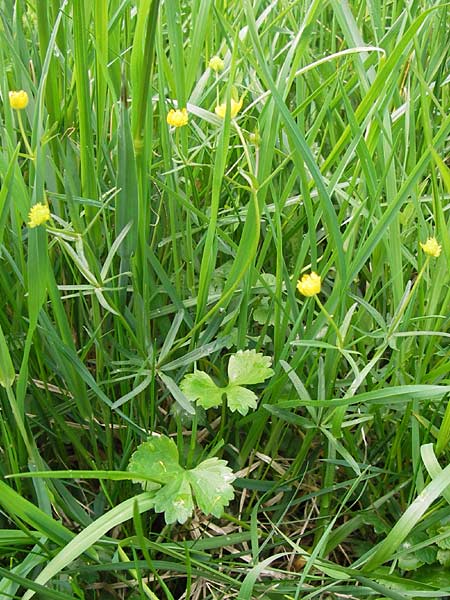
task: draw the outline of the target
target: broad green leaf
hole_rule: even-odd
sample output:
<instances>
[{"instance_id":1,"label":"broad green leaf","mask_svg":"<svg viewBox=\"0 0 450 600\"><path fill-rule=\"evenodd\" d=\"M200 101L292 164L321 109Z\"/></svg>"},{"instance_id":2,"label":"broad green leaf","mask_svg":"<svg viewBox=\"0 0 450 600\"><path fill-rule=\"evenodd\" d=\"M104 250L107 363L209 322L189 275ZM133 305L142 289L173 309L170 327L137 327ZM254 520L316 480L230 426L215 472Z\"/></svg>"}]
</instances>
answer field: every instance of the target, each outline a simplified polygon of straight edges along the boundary
<instances>
[{"instance_id":1,"label":"broad green leaf","mask_svg":"<svg viewBox=\"0 0 450 600\"><path fill-rule=\"evenodd\" d=\"M187 477L187 473L182 471L180 466L180 472L176 475L174 479L160 489L154 496L155 508L155 512L164 512L165 521L168 525L177 521L181 524L185 522L192 514L194 508L191 488Z\"/></svg>"},{"instance_id":2,"label":"broad green leaf","mask_svg":"<svg viewBox=\"0 0 450 600\"><path fill-rule=\"evenodd\" d=\"M437 559L437 549L435 545L431 545L419 549L415 551L415 554L419 560L426 564L430 565L435 563Z\"/></svg>"},{"instance_id":3,"label":"broad green leaf","mask_svg":"<svg viewBox=\"0 0 450 600\"><path fill-rule=\"evenodd\" d=\"M450 586L450 569L443 569L441 565L437 564L432 566L425 566L414 573L414 580L423 584L432 586L436 590L447 590ZM437 597L441 598L446 596L441 593Z\"/></svg>"},{"instance_id":4,"label":"broad green leaf","mask_svg":"<svg viewBox=\"0 0 450 600\"><path fill-rule=\"evenodd\" d=\"M261 300L259 305L254 309L253 313L253 317L256 322L262 325L266 325L266 321L270 325L274 325L274 313L271 308L269 298L265 297Z\"/></svg>"},{"instance_id":5,"label":"broad green leaf","mask_svg":"<svg viewBox=\"0 0 450 600\"><path fill-rule=\"evenodd\" d=\"M161 486L141 479L135 481L141 484L144 490L157 490L154 496L154 508L156 512L163 512L166 523L170 524L175 522L184 523L192 514L194 508L193 495L194 491L197 504L206 515L210 513L217 517L221 516L224 508L234 496L234 491L231 484L235 477L225 461L214 458L207 459L192 470L185 470L179 465L177 447L171 439L165 436L153 437L140 445L131 458L128 468L132 473L143 474L161 481Z\"/></svg>"},{"instance_id":6,"label":"broad green leaf","mask_svg":"<svg viewBox=\"0 0 450 600\"><path fill-rule=\"evenodd\" d=\"M437 559L439 563L443 566L447 568L450 568L450 550L443 550L439 549L437 553Z\"/></svg>"},{"instance_id":7,"label":"broad green leaf","mask_svg":"<svg viewBox=\"0 0 450 600\"><path fill-rule=\"evenodd\" d=\"M223 388L218 387L209 375L201 371L196 371L192 374L186 376L181 383L180 387L185 396L191 401L197 401L199 405L206 409L220 406L224 394L226 394L228 406L232 413L237 411L244 416L248 413L249 408L255 409L257 405L257 397L255 393L241 386L260 383L272 375L274 371L270 368L271 358L253 350L238 351L238 352L230 357L228 367L229 385Z\"/></svg>"},{"instance_id":8,"label":"broad green leaf","mask_svg":"<svg viewBox=\"0 0 450 600\"><path fill-rule=\"evenodd\" d=\"M209 375L202 371L195 371L194 373L186 376L180 384L180 388L189 401L198 401L198 404L202 406L206 409L216 407L220 405L222 401L223 394L225 390L224 388L219 388L214 382Z\"/></svg>"},{"instance_id":9,"label":"broad green leaf","mask_svg":"<svg viewBox=\"0 0 450 600\"><path fill-rule=\"evenodd\" d=\"M410 571L415 570L423 566L423 562L421 562L417 556L413 553L414 554L408 554L404 556L399 557L399 561L398 564L401 569L406 571Z\"/></svg>"},{"instance_id":10,"label":"broad green leaf","mask_svg":"<svg viewBox=\"0 0 450 600\"><path fill-rule=\"evenodd\" d=\"M438 547L442 550L446 550L450 551L450 528L449 524L444 526L440 527L436 530L438 535L443 535L447 534L448 537L444 537L444 538L439 540L436 542Z\"/></svg>"},{"instance_id":11,"label":"broad green leaf","mask_svg":"<svg viewBox=\"0 0 450 600\"><path fill-rule=\"evenodd\" d=\"M206 514L210 513L219 518L222 514L224 509L234 497L234 491L232 486L235 476L225 462L214 457L204 461L194 469L188 471L188 477L194 492L197 504L202 511Z\"/></svg>"},{"instance_id":12,"label":"broad green leaf","mask_svg":"<svg viewBox=\"0 0 450 600\"><path fill-rule=\"evenodd\" d=\"M408 552L399 556L399 567L404 570L415 570L419 568L424 564L434 564L437 560L436 556L437 552L436 546L433 544L415 550L415 545L421 545L428 542L430 535L422 531L421 532L413 533L405 539L401 547L402 550L408 551Z\"/></svg>"},{"instance_id":13,"label":"broad green leaf","mask_svg":"<svg viewBox=\"0 0 450 600\"><path fill-rule=\"evenodd\" d=\"M244 387L237 385L230 385L226 388L227 404L231 412L235 412L237 411L242 415L246 415L249 409L255 409L257 406L257 397L254 392Z\"/></svg>"},{"instance_id":14,"label":"broad green leaf","mask_svg":"<svg viewBox=\"0 0 450 600\"><path fill-rule=\"evenodd\" d=\"M136 473L144 473L150 477L159 480L163 483L168 483L181 474L183 470L179 463L178 449L175 443L169 438L165 436L154 436L141 444L131 457L128 467L128 471ZM158 489L159 485L148 481L143 482L140 479L138 482L142 484L144 490L148 491Z\"/></svg>"},{"instance_id":15,"label":"broad green leaf","mask_svg":"<svg viewBox=\"0 0 450 600\"><path fill-rule=\"evenodd\" d=\"M228 368L228 374L230 383L241 385L248 385L260 383L273 375L273 370L270 368L271 364L271 358L253 350L240 351L230 357Z\"/></svg>"}]
</instances>

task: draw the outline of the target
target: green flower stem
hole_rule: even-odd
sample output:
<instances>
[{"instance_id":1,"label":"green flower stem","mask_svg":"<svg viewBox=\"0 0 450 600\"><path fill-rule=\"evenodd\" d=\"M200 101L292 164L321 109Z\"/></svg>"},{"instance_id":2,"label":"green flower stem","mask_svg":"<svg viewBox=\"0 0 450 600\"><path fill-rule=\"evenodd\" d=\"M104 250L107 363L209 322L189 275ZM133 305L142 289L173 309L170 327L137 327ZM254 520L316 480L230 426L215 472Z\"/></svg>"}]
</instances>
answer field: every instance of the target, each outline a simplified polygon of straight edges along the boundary
<instances>
[{"instance_id":1,"label":"green flower stem","mask_svg":"<svg viewBox=\"0 0 450 600\"><path fill-rule=\"evenodd\" d=\"M219 84L219 75L216 71L215 73L216 85L216 105L218 106L220 103Z\"/></svg>"},{"instance_id":2,"label":"green flower stem","mask_svg":"<svg viewBox=\"0 0 450 600\"><path fill-rule=\"evenodd\" d=\"M180 463L184 468L186 464L186 456L184 450L185 446L184 445L183 428L180 415L176 415L176 421L177 437L176 435L177 442L177 446L180 459Z\"/></svg>"},{"instance_id":3,"label":"green flower stem","mask_svg":"<svg viewBox=\"0 0 450 600\"><path fill-rule=\"evenodd\" d=\"M197 446L197 438L198 418L196 411L192 418L192 424L189 449L187 460L186 463L186 468L191 468L193 463L194 454Z\"/></svg>"},{"instance_id":4,"label":"green flower stem","mask_svg":"<svg viewBox=\"0 0 450 600\"><path fill-rule=\"evenodd\" d=\"M31 160L35 160L35 155L30 145L26 134L24 128L21 114L21 110L17 111L17 115L19 127L22 137L25 146Z\"/></svg>"},{"instance_id":5,"label":"green flower stem","mask_svg":"<svg viewBox=\"0 0 450 600\"><path fill-rule=\"evenodd\" d=\"M320 309L328 321L335 331L337 336L337 345L340 350L344 347L344 341L340 331L331 315L330 315L321 302L316 294L314 297Z\"/></svg>"},{"instance_id":6,"label":"green flower stem","mask_svg":"<svg viewBox=\"0 0 450 600\"><path fill-rule=\"evenodd\" d=\"M405 312L415 291L419 284L431 258L431 256L427 255L426 259L408 295L408 296L395 317L392 321L388 330L386 338L386 345L388 344L391 337L396 330L399 324L401 319Z\"/></svg>"},{"instance_id":7,"label":"green flower stem","mask_svg":"<svg viewBox=\"0 0 450 600\"><path fill-rule=\"evenodd\" d=\"M225 427L227 418L227 403L225 397L222 402L221 412L221 416L219 430L217 438L218 439L220 440L224 438Z\"/></svg>"}]
</instances>

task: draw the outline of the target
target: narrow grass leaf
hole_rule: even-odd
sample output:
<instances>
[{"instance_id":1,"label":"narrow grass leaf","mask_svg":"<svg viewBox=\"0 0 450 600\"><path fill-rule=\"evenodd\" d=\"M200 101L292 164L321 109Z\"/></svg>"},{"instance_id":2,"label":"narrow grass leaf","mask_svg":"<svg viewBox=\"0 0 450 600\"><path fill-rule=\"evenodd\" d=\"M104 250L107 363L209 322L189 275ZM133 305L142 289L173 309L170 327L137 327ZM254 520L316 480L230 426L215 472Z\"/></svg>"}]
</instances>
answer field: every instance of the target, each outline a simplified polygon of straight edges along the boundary
<instances>
[{"instance_id":1,"label":"narrow grass leaf","mask_svg":"<svg viewBox=\"0 0 450 600\"><path fill-rule=\"evenodd\" d=\"M0 384L4 387L10 387L13 385L15 378L15 371L1 325L0 326Z\"/></svg>"},{"instance_id":2,"label":"narrow grass leaf","mask_svg":"<svg viewBox=\"0 0 450 600\"><path fill-rule=\"evenodd\" d=\"M387 561L392 559L395 552L407 536L420 521L427 510L429 510L435 500L440 497L450 484L450 464L438 474L423 490L403 514L385 539L375 547L374 552L370 556L363 568L364 572L368 572L372 571Z\"/></svg>"},{"instance_id":3,"label":"narrow grass leaf","mask_svg":"<svg viewBox=\"0 0 450 600\"><path fill-rule=\"evenodd\" d=\"M430 477L433 479L442 473L442 469L437 459L434 451L433 444L423 444L420 450L422 459L425 466ZM450 505L450 486L441 493Z\"/></svg>"},{"instance_id":4,"label":"narrow grass leaf","mask_svg":"<svg viewBox=\"0 0 450 600\"><path fill-rule=\"evenodd\" d=\"M154 504L153 498L146 492L135 497L126 500L106 513L95 521L75 537L52 559L49 562L35 580L35 584L44 585L81 555L93 546L98 541L110 530L122 524L133 517L133 508L136 503L139 513L145 512L152 508ZM34 596L35 591L30 589L23 595L23 600L28 600Z\"/></svg>"}]
</instances>

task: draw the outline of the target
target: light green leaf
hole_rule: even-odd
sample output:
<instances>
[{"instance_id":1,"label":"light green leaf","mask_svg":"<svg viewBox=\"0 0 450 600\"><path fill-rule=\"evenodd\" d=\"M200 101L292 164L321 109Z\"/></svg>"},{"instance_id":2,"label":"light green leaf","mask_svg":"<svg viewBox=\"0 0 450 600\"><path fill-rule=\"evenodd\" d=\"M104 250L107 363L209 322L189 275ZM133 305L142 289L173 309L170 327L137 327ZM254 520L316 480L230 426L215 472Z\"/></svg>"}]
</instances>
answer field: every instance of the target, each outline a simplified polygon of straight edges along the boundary
<instances>
[{"instance_id":1,"label":"light green leaf","mask_svg":"<svg viewBox=\"0 0 450 600\"><path fill-rule=\"evenodd\" d=\"M399 567L404 570L415 570L419 568L424 564L430 565L435 563L437 559L436 556L437 552L435 544L422 547L420 547L422 544L427 543L430 537L428 533L422 532L415 532L406 538L401 547L402 552L399 558ZM414 548L419 545L419 550ZM407 553L403 554L403 550L407 551Z\"/></svg>"},{"instance_id":2,"label":"light green leaf","mask_svg":"<svg viewBox=\"0 0 450 600\"><path fill-rule=\"evenodd\" d=\"M450 550L444 550L440 549L437 553L437 559L441 565L447 568L450 568Z\"/></svg>"},{"instance_id":3,"label":"light green leaf","mask_svg":"<svg viewBox=\"0 0 450 600\"><path fill-rule=\"evenodd\" d=\"M449 550L450 552L450 528L449 524L444 526L440 527L436 530L438 535L443 535L447 534L448 537L445 537L441 539L436 542L439 548L443 550Z\"/></svg>"},{"instance_id":4,"label":"light green leaf","mask_svg":"<svg viewBox=\"0 0 450 600\"><path fill-rule=\"evenodd\" d=\"M260 383L273 375L273 370L270 368L271 364L271 358L253 350L240 351L230 357L228 368L228 374L230 383L241 385L248 385Z\"/></svg>"},{"instance_id":5,"label":"light green leaf","mask_svg":"<svg viewBox=\"0 0 450 600\"><path fill-rule=\"evenodd\" d=\"M165 521L168 525L177 521L181 524L185 522L192 514L194 506L193 503L192 493L186 471L183 472L180 466L180 472L176 475L174 479L160 489L154 496L155 508L155 512L164 512Z\"/></svg>"},{"instance_id":6,"label":"light green leaf","mask_svg":"<svg viewBox=\"0 0 450 600\"><path fill-rule=\"evenodd\" d=\"M259 304L253 311L253 319L258 323L262 325L266 325L266 321L270 325L274 325L274 313L270 305L269 299L266 297L264 297Z\"/></svg>"},{"instance_id":7,"label":"light green leaf","mask_svg":"<svg viewBox=\"0 0 450 600\"><path fill-rule=\"evenodd\" d=\"M161 485L139 479L135 480L146 490L158 490L153 494L155 512L163 512L166 523L170 524L175 522L184 523L192 514L194 508L193 491L199 508L206 514L212 514L217 517L221 516L224 508L234 496L234 491L231 484L234 480L235 476L225 462L214 457L206 460L192 470L186 470L179 465L178 451L174 441L165 436L154 436L139 446L132 456L127 471L137 474L141 474L161 481Z\"/></svg>"},{"instance_id":8,"label":"light green leaf","mask_svg":"<svg viewBox=\"0 0 450 600\"><path fill-rule=\"evenodd\" d=\"M209 375L202 371L195 371L194 373L186 376L180 384L180 388L189 401L198 401L198 404L206 409L219 406L222 401L223 394L225 390L217 386Z\"/></svg>"},{"instance_id":9,"label":"light green leaf","mask_svg":"<svg viewBox=\"0 0 450 600\"><path fill-rule=\"evenodd\" d=\"M227 404L231 412L235 412L237 410L241 415L245 416L250 408L254 410L257 406L257 397L254 392L244 387L237 385L231 385L226 388Z\"/></svg>"},{"instance_id":10,"label":"light green leaf","mask_svg":"<svg viewBox=\"0 0 450 600\"><path fill-rule=\"evenodd\" d=\"M179 387L189 401L197 401L199 405L206 409L220 406L224 394L226 394L228 407L233 412L237 411L244 416L248 413L249 408L255 409L257 405L257 396L251 391L246 389L240 385L250 385L260 383L272 375L274 371L270 368L271 358L253 350L240 351L230 357L228 367L229 385L223 388L218 387L209 375L202 371L196 371L192 374L185 376Z\"/></svg>"},{"instance_id":11,"label":"light green leaf","mask_svg":"<svg viewBox=\"0 0 450 600\"><path fill-rule=\"evenodd\" d=\"M400 569L407 571L411 571L420 568L423 564L415 554L407 554L407 555L399 557L398 562Z\"/></svg>"},{"instance_id":12,"label":"light green leaf","mask_svg":"<svg viewBox=\"0 0 450 600\"><path fill-rule=\"evenodd\" d=\"M225 462L214 457L204 461L195 468L187 472L199 508L206 514L210 513L219 518L222 514L224 509L234 497L234 491L232 486L235 476Z\"/></svg>"},{"instance_id":13,"label":"light green leaf","mask_svg":"<svg viewBox=\"0 0 450 600\"><path fill-rule=\"evenodd\" d=\"M419 549L414 552L414 553L421 562L425 564L431 565L435 563L437 559L437 550L435 545L431 546L427 546Z\"/></svg>"},{"instance_id":14,"label":"light green leaf","mask_svg":"<svg viewBox=\"0 0 450 600\"><path fill-rule=\"evenodd\" d=\"M162 484L168 483L181 474L183 470L179 463L179 458L177 446L171 439L165 436L154 436L141 444L133 454L128 465L128 471L136 473L143 473L157 480L160 480ZM159 485L148 481L137 480L136 482L141 483L144 490L148 491L158 489Z\"/></svg>"}]
</instances>

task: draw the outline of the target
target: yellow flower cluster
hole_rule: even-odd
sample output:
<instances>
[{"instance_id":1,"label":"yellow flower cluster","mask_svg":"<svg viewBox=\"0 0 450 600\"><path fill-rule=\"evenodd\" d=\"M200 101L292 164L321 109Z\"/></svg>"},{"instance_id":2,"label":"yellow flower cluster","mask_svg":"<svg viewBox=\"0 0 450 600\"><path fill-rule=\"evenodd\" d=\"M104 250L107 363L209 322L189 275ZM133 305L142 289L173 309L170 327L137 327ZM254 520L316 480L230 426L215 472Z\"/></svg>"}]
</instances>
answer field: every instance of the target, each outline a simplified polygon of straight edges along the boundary
<instances>
[{"instance_id":1,"label":"yellow flower cluster","mask_svg":"<svg viewBox=\"0 0 450 600\"><path fill-rule=\"evenodd\" d=\"M177 128L187 125L189 120L188 112L186 108L179 109L171 109L167 115L167 122L169 126ZM237 94L235 89L233 86L233 95L235 97L230 99L229 108L229 115L230 119L234 119L242 108L243 104L243 97L237 100ZM225 65L223 60L220 56L215 55L208 61L208 67L217 74L218 72L223 70ZM215 107L215 112L218 117L222 119L225 119L227 115L227 102L221 103L220 104L219 93L217 90L217 104Z\"/></svg>"},{"instance_id":2,"label":"yellow flower cluster","mask_svg":"<svg viewBox=\"0 0 450 600\"><path fill-rule=\"evenodd\" d=\"M441 246L434 237L433 237L426 239L428 240L424 243L420 243L420 245L423 251L427 254L431 256L436 258L440 256L441 250Z\"/></svg>"},{"instance_id":3,"label":"yellow flower cluster","mask_svg":"<svg viewBox=\"0 0 450 600\"><path fill-rule=\"evenodd\" d=\"M44 204L40 203L36 203L36 204L32 206L29 212L28 217L29 220L28 225L31 228L33 228L43 224L50 219L50 211L48 206Z\"/></svg>"},{"instance_id":4,"label":"yellow flower cluster","mask_svg":"<svg viewBox=\"0 0 450 600\"><path fill-rule=\"evenodd\" d=\"M236 101L231 97L230 106L230 118L234 118L242 108L243 100ZM227 106L226 103L215 106L215 112L220 118L224 119L226 115L226 110Z\"/></svg>"},{"instance_id":5,"label":"yellow flower cluster","mask_svg":"<svg viewBox=\"0 0 450 600\"><path fill-rule=\"evenodd\" d=\"M19 91L10 91L9 96L10 106L15 110L21 110L26 108L28 104L29 100L28 95L23 89Z\"/></svg>"},{"instance_id":6,"label":"yellow flower cluster","mask_svg":"<svg viewBox=\"0 0 450 600\"><path fill-rule=\"evenodd\" d=\"M314 296L320 293L321 289L321 278L316 272L310 272L312 273L303 275L302 279L298 281L297 286L298 291L303 295L309 297Z\"/></svg>"},{"instance_id":7,"label":"yellow flower cluster","mask_svg":"<svg viewBox=\"0 0 450 600\"><path fill-rule=\"evenodd\" d=\"M186 108L181 109L171 109L167 116L167 123L171 126L178 128L184 126L188 124L188 113Z\"/></svg>"},{"instance_id":8,"label":"yellow flower cluster","mask_svg":"<svg viewBox=\"0 0 450 600\"><path fill-rule=\"evenodd\" d=\"M218 56L213 56L210 60L208 64L209 68L215 71L216 72L222 71L224 68L224 61Z\"/></svg>"}]
</instances>

